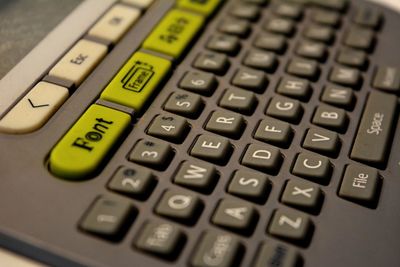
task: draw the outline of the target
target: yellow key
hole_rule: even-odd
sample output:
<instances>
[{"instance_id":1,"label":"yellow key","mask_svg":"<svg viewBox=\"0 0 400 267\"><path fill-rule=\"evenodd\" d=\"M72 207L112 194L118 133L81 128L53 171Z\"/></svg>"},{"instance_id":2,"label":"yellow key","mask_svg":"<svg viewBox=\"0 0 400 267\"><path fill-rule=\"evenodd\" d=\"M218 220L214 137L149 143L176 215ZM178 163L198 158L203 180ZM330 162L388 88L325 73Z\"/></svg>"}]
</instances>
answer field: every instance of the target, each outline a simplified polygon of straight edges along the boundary
<instances>
[{"instance_id":1,"label":"yellow key","mask_svg":"<svg viewBox=\"0 0 400 267\"><path fill-rule=\"evenodd\" d=\"M207 17L213 14L221 2L221 0L204 0L200 1L186 0L178 0L177 5L179 6L178 7L194 11L206 16Z\"/></svg>"}]
</instances>

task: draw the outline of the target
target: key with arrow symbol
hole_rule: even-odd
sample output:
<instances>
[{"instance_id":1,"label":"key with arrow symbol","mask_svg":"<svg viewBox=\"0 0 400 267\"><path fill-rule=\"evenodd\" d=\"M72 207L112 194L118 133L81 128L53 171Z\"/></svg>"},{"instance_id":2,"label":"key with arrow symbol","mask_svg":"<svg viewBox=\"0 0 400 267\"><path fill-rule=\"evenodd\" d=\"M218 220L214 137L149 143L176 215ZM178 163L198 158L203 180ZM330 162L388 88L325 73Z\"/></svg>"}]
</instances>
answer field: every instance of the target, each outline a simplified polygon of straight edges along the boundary
<instances>
[{"instance_id":1,"label":"key with arrow symbol","mask_svg":"<svg viewBox=\"0 0 400 267\"><path fill-rule=\"evenodd\" d=\"M49 106L49 104L35 105L29 97L28 100L30 104L32 107L33 108L38 108L45 107Z\"/></svg>"}]
</instances>

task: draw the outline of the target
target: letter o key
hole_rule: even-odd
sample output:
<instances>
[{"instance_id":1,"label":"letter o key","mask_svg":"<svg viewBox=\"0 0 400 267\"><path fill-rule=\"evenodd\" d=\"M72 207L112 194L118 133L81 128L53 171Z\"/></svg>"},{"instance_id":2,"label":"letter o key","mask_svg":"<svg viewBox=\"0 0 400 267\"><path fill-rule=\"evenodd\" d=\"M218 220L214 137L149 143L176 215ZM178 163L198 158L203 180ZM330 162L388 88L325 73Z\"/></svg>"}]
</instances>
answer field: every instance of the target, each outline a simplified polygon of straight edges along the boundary
<instances>
[{"instance_id":1,"label":"letter o key","mask_svg":"<svg viewBox=\"0 0 400 267\"><path fill-rule=\"evenodd\" d=\"M175 195L168 199L168 206L173 209L178 210L180 210L185 209L189 207L192 201L192 199L190 196L180 195Z\"/></svg>"}]
</instances>

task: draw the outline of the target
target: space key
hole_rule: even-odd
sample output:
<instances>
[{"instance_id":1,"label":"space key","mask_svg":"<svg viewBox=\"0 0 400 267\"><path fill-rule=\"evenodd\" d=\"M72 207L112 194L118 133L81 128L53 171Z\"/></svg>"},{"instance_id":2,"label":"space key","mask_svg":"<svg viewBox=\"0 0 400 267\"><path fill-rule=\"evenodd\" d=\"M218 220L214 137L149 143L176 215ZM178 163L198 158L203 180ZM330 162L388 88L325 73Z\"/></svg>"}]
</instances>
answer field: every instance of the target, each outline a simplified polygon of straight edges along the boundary
<instances>
[{"instance_id":1,"label":"space key","mask_svg":"<svg viewBox=\"0 0 400 267\"><path fill-rule=\"evenodd\" d=\"M374 91L369 96L361 121L352 151L350 157L354 160L378 166L385 164L389 150L389 146L393 133L394 125L396 114L397 100L396 96Z\"/></svg>"}]
</instances>

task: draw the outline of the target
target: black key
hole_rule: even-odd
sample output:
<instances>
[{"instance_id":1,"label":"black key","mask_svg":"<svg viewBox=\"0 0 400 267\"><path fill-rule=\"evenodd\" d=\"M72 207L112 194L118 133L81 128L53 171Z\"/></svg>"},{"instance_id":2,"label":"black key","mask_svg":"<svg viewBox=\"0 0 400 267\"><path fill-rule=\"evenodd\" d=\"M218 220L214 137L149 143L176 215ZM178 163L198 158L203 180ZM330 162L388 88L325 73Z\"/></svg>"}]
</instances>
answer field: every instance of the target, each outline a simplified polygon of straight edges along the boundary
<instances>
[{"instance_id":1,"label":"black key","mask_svg":"<svg viewBox=\"0 0 400 267\"><path fill-rule=\"evenodd\" d=\"M147 199L153 190L157 182L150 170L140 167L120 167L117 171L112 177L112 178L108 185L109 189L136 199L143 200Z\"/></svg>"},{"instance_id":2,"label":"black key","mask_svg":"<svg viewBox=\"0 0 400 267\"><path fill-rule=\"evenodd\" d=\"M265 203L268 196L270 184L267 176L259 172L239 170L234 172L234 174L232 179L229 184L227 189L228 193L229 193L247 200L262 204Z\"/></svg>"},{"instance_id":3,"label":"black key","mask_svg":"<svg viewBox=\"0 0 400 267\"><path fill-rule=\"evenodd\" d=\"M135 146L129 156L129 160L139 164L147 166L159 170L164 170L167 168L173 157L174 153L171 146L169 144L144 140L140 140Z\"/></svg>"},{"instance_id":4,"label":"black key","mask_svg":"<svg viewBox=\"0 0 400 267\"><path fill-rule=\"evenodd\" d=\"M215 53L209 52L205 52L198 55L193 64L195 68L210 72L221 75L225 74L228 69L230 65L230 64L226 55L222 54Z\"/></svg>"},{"instance_id":5,"label":"black key","mask_svg":"<svg viewBox=\"0 0 400 267\"><path fill-rule=\"evenodd\" d=\"M239 266L242 259L244 253L244 249L242 245L237 238L232 235L225 233L212 231L208 231L203 234L201 238L197 243L197 245L193 253L193 256L190 261L192 267L235 267Z\"/></svg>"},{"instance_id":6,"label":"black key","mask_svg":"<svg viewBox=\"0 0 400 267\"><path fill-rule=\"evenodd\" d=\"M336 157L340 149L341 145L339 137L337 133L318 128L312 128L307 131L306 137L303 142L303 148L325 155L329 156Z\"/></svg>"},{"instance_id":7,"label":"black key","mask_svg":"<svg viewBox=\"0 0 400 267\"><path fill-rule=\"evenodd\" d=\"M84 217L79 227L84 231L112 241L118 241L122 239L137 214L137 210L131 205L129 201L123 200L119 200L107 197L100 197L94 203Z\"/></svg>"},{"instance_id":8,"label":"black key","mask_svg":"<svg viewBox=\"0 0 400 267\"><path fill-rule=\"evenodd\" d=\"M350 110L354 107L355 101L355 96L353 91L349 88L331 85L324 87L323 93L321 97L322 102L336 106Z\"/></svg>"},{"instance_id":9,"label":"black key","mask_svg":"<svg viewBox=\"0 0 400 267\"><path fill-rule=\"evenodd\" d=\"M353 18L353 22L361 26L369 27L374 29L378 28L382 19L382 13L376 9L375 8L367 7L361 7L356 10L356 11Z\"/></svg>"},{"instance_id":10,"label":"black key","mask_svg":"<svg viewBox=\"0 0 400 267\"><path fill-rule=\"evenodd\" d=\"M379 195L381 179L380 178L377 170L369 167L358 165L348 165L345 172L339 191L338 195L341 197L351 201L368 207L375 208L377 204L377 202Z\"/></svg>"},{"instance_id":11,"label":"black key","mask_svg":"<svg viewBox=\"0 0 400 267\"><path fill-rule=\"evenodd\" d=\"M352 27L348 32L345 37L344 42L345 45L354 48L369 51L371 50L373 45L374 45L375 39L375 34L372 30L364 28L358 27Z\"/></svg>"},{"instance_id":12,"label":"black key","mask_svg":"<svg viewBox=\"0 0 400 267\"><path fill-rule=\"evenodd\" d=\"M226 34L235 35L243 38L248 36L250 32L251 28L250 24L248 21L244 20L229 18L221 22L218 28L219 31Z\"/></svg>"},{"instance_id":13,"label":"black key","mask_svg":"<svg viewBox=\"0 0 400 267\"><path fill-rule=\"evenodd\" d=\"M222 34L215 34L217 35L212 36L210 40L208 42L206 46L209 49L218 52L225 53L223 54L235 55L239 52L240 48L240 44L239 39L235 36L226 35Z\"/></svg>"},{"instance_id":14,"label":"black key","mask_svg":"<svg viewBox=\"0 0 400 267\"><path fill-rule=\"evenodd\" d=\"M257 99L254 93L244 90L236 88L231 88L226 90L223 95L219 103L219 106L234 111L247 115L251 115L254 111L257 105Z\"/></svg>"},{"instance_id":15,"label":"black key","mask_svg":"<svg viewBox=\"0 0 400 267\"><path fill-rule=\"evenodd\" d=\"M218 175L216 169L213 165L206 163L202 162L184 161L179 167L178 171L173 177L173 182L177 184L191 189L197 191L205 193L210 193L216 184L218 179Z\"/></svg>"},{"instance_id":16,"label":"black key","mask_svg":"<svg viewBox=\"0 0 400 267\"><path fill-rule=\"evenodd\" d=\"M297 251L290 247L284 245L278 244L274 244L270 241L263 244L258 251L255 260L253 267L274 267L272 266L281 267L299 267L301 263L301 259Z\"/></svg>"},{"instance_id":17,"label":"black key","mask_svg":"<svg viewBox=\"0 0 400 267\"><path fill-rule=\"evenodd\" d=\"M318 213L320 209L322 202L323 197L321 189L317 186L311 183L305 181L297 180L291 180L286 183L284 191L281 198L282 203L287 205L307 212L314 213Z\"/></svg>"},{"instance_id":18,"label":"black key","mask_svg":"<svg viewBox=\"0 0 400 267\"><path fill-rule=\"evenodd\" d=\"M147 134L164 140L169 141L176 143L182 143L186 137L188 133L190 128L189 124L186 119L174 115L164 114L162 115L158 115L151 123L147 131Z\"/></svg>"},{"instance_id":19,"label":"black key","mask_svg":"<svg viewBox=\"0 0 400 267\"><path fill-rule=\"evenodd\" d=\"M322 104L317 108L312 120L312 123L319 126L332 130L342 133L346 132L349 121L348 116L345 110L337 108Z\"/></svg>"},{"instance_id":20,"label":"black key","mask_svg":"<svg viewBox=\"0 0 400 267\"><path fill-rule=\"evenodd\" d=\"M274 13L279 16L296 20L298 20L302 17L303 13L303 9L301 5L288 3L278 3L274 8Z\"/></svg>"},{"instance_id":21,"label":"black key","mask_svg":"<svg viewBox=\"0 0 400 267\"><path fill-rule=\"evenodd\" d=\"M325 59L327 55L327 49L325 45L321 43L309 41L304 40L300 42L296 49L296 53L300 56L321 61L325 60Z\"/></svg>"},{"instance_id":22,"label":"black key","mask_svg":"<svg viewBox=\"0 0 400 267\"><path fill-rule=\"evenodd\" d=\"M358 88L360 84L362 79L360 71L358 69L339 66L335 66L332 70L329 79L331 82L342 85L352 87L353 89L357 89Z\"/></svg>"},{"instance_id":23,"label":"black key","mask_svg":"<svg viewBox=\"0 0 400 267\"><path fill-rule=\"evenodd\" d=\"M356 137L351 153L351 158L358 161L363 162L369 165L384 165L389 154L391 141L397 116L396 111L398 103L396 96L374 91L369 96Z\"/></svg>"},{"instance_id":24,"label":"black key","mask_svg":"<svg viewBox=\"0 0 400 267\"><path fill-rule=\"evenodd\" d=\"M244 4L238 4L233 7L230 11L230 14L235 17L242 19L250 20L251 21L257 21L260 15L260 7L256 6L258 5L253 5L242 3Z\"/></svg>"},{"instance_id":25,"label":"black key","mask_svg":"<svg viewBox=\"0 0 400 267\"><path fill-rule=\"evenodd\" d=\"M309 80L297 78L294 77L284 76L280 82L278 87L276 91L280 94L287 96L305 101L306 101L310 98L311 92L311 88Z\"/></svg>"},{"instance_id":26,"label":"black key","mask_svg":"<svg viewBox=\"0 0 400 267\"><path fill-rule=\"evenodd\" d=\"M317 80L320 72L319 66L317 61L300 58L294 58L289 61L289 63L287 67L287 72L290 74L301 77L310 79L311 80Z\"/></svg>"},{"instance_id":27,"label":"black key","mask_svg":"<svg viewBox=\"0 0 400 267\"><path fill-rule=\"evenodd\" d=\"M155 213L161 216L163 216L182 223L191 225L195 223L201 212L203 208L203 204L199 198L195 194L190 193L169 190L164 192L155 209Z\"/></svg>"},{"instance_id":28,"label":"black key","mask_svg":"<svg viewBox=\"0 0 400 267\"><path fill-rule=\"evenodd\" d=\"M270 32L281 34L287 36L291 36L294 34L295 30L295 23L291 20L280 18L272 18L268 20L264 26L264 29Z\"/></svg>"},{"instance_id":29,"label":"black key","mask_svg":"<svg viewBox=\"0 0 400 267\"><path fill-rule=\"evenodd\" d=\"M228 111L221 110L213 112L207 123L205 127L206 130L225 136L235 139L239 139L241 136L245 128L245 121L241 115Z\"/></svg>"},{"instance_id":30,"label":"black key","mask_svg":"<svg viewBox=\"0 0 400 267\"><path fill-rule=\"evenodd\" d=\"M245 166L271 174L277 174L281 166L283 159L282 155L279 149L275 147L267 145L250 144L246 149L242 159L241 164Z\"/></svg>"},{"instance_id":31,"label":"black key","mask_svg":"<svg viewBox=\"0 0 400 267\"><path fill-rule=\"evenodd\" d=\"M320 7L336 11L344 11L347 7L349 3L349 0L311 0L311 3Z\"/></svg>"},{"instance_id":32,"label":"black key","mask_svg":"<svg viewBox=\"0 0 400 267\"><path fill-rule=\"evenodd\" d=\"M186 73L181 81L180 80L179 87L186 90L187 90L204 95L210 96L214 92L218 85L218 81L217 80L213 74L196 71L191 71Z\"/></svg>"},{"instance_id":33,"label":"black key","mask_svg":"<svg viewBox=\"0 0 400 267\"><path fill-rule=\"evenodd\" d=\"M340 23L340 14L336 12L332 11L322 10L315 10L312 14L312 18L313 22L324 25L333 27L337 27Z\"/></svg>"},{"instance_id":34,"label":"black key","mask_svg":"<svg viewBox=\"0 0 400 267\"><path fill-rule=\"evenodd\" d=\"M214 224L219 226L236 232L243 235L250 235L253 231L255 227L254 226L257 221L259 216L255 208L250 204L248 202L237 200L224 199L219 202L217 207L212 216L211 221Z\"/></svg>"},{"instance_id":35,"label":"black key","mask_svg":"<svg viewBox=\"0 0 400 267\"><path fill-rule=\"evenodd\" d=\"M277 53L282 54L284 53L287 47L287 42L285 37L281 35L269 33L265 33L258 35L254 43L254 46L261 49L272 51Z\"/></svg>"},{"instance_id":36,"label":"black key","mask_svg":"<svg viewBox=\"0 0 400 267\"><path fill-rule=\"evenodd\" d=\"M306 38L316 41L323 42L329 44L334 40L335 35L334 31L331 27L318 25L309 25L305 30L303 34Z\"/></svg>"},{"instance_id":37,"label":"black key","mask_svg":"<svg viewBox=\"0 0 400 267\"><path fill-rule=\"evenodd\" d=\"M274 53L255 50L250 50L252 51L248 52L243 62L244 65L269 72L274 72L278 64L277 56Z\"/></svg>"},{"instance_id":38,"label":"black key","mask_svg":"<svg viewBox=\"0 0 400 267\"><path fill-rule=\"evenodd\" d=\"M235 74L232 80L232 84L235 86L261 93L264 92L268 84L268 80L264 72L262 71L254 70L246 68L240 68Z\"/></svg>"},{"instance_id":39,"label":"black key","mask_svg":"<svg viewBox=\"0 0 400 267\"><path fill-rule=\"evenodd\" d=\"M285 148L289 147L293 137L293 130L288 123L280 121L270 117L266 117L266 118L262 120L258 126L254 136L255 139Z\"/></svg>"},{"instance_id":40,"label":"black key","mask_svg":"<svg viewBox=\"0 0 400 267\"><path fill-rule=\"evenodd\" d=\"M387 66L381 66L383 67L378 67L375 74L373 82L373 87L382 90L389 92L398 93L400 92L400 69L398 68L391 67Z\"/></svg>"},{"instance_id":41,"label":"black key","mask_svg":"<svg viewBox=\"0 0 400 267\"><path fill-rule=\"evenodd\" d=\"M293 123L299 123L302 117L303 113L303 108L300 103L299 101L284 97L280 96L274 96L269 104L269 105L266 111L266 115L268 115L278 119Z\"/></svg>"},{"instance_id":42,"label":"black key","mask_svg":"<svg viewBox=\"0 0 400 267\"><path fill-rule=\"evenodd\" d=\"M231 143L225 138L209 135L200 135L197 139L190 152L190 155L210 162L221 165L225 165L230 158L233 149Z\"/></svg>"},{"instance_id":43,"label":"black key","mask_svg":"<svg viewBox=\"0 0 400 267\"><path fill-rule=\"evenodd\" d=\"M311 181L326 185L328 184L331 177L332 171L332 166L328 158L323 156L318 155L313 153L306 152L302 152L297 156L292 172L294 175L311 180Z\"/></svg>"},{"instance_id":44,"label":"black key","mask_svg":"<svg viewBox=\"0 0 400 267\"><path fill-rule=\"evenodd\" d=\"M368 59L367 54L363 51L352 49L347 48L340 50L340 51L337 57L337 62L343 65L345 65L361 69L365 69L367 67Z\"/></svg>"},{"instance_id":45,"label":"black key","mask_svg":"<svg viewBox=\"0 0 400 267\"><path fill-rule=\"evenodd\" d=\"M201 112L204 105L204 103L202 99L199 95L186 92L179 93L175 91L168 99L164 106L164 110L173 113L184 116L190 118L197 118Z\"/></svg>"},{"instance_id":46,"label":"black key","mask_svg":"<svg viewBox=\"0 0 400 267\"><path fill-rule=\"evenodd\" d=\"M185 242L186 237L180 229L173 225L165 222L161 223L151 222L146 222L143 227L139 232L139 235L135 242L135 246L139 249L143 251L157 256L163 259L172 261L172 260L176 259L178 255L181 251Z\"/></svg>"}]
</instances>

